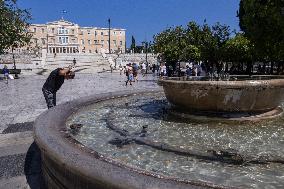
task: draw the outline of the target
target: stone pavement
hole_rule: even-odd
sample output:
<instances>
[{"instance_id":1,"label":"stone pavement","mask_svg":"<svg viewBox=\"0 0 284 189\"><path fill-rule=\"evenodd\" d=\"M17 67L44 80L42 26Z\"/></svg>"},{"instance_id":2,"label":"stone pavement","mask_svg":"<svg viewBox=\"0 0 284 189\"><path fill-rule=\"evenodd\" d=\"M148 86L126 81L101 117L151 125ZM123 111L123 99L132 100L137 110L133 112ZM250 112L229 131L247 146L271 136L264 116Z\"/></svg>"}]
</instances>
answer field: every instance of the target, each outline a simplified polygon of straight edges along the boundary
<instances>
[{"instance_id":1,"label":"stone pavement","mask_svg":"<svg viewBox=\"0 0 284 189\"><path fill-rule=\"evenodd\" d=\"M30 75L28 76L22 76L16 80L10 80L7 85L4 80L0 80L0 114L1 118L0 125L0 189L13 189L18 188L22 189L29 188L33 189L40 188L41 179L38 174L40 170L40 158L34 154L38 154L38 150L36 146L33 142L33 123L37 116L47 109L41 89L47 75ZM150 89L155 89L159 87L155 81L157 79L150 74L144 77L140 76L140 81L130 86L125 87L125 76L118 73L106 73L86 74L77 74L74 80L69 80L65 82L57 94L57 105L78 98L85 96L107 92L121 91L125 90Z\"/></svg>"}]
</instances>

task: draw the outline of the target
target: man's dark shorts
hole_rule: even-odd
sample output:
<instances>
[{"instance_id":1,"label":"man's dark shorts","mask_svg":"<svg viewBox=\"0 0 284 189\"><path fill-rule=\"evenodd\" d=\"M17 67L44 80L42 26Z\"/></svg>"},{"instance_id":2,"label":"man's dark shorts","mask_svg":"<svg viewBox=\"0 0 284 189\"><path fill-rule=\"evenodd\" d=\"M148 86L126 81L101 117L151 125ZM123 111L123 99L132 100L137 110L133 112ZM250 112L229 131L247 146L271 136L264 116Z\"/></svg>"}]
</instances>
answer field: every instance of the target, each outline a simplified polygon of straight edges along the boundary
<instances>
[{"instance_id":1,"label":"man's dark shorts","mask_svg":"<svg viewBox=\"0 0 284 189\"><path fill-rule=\"evenodd\" d=\"M53 93L43 88L42 87L42 91L45 98L48 109L53 107L56 106L56 93Z\"/></svg>"}]
</instances>

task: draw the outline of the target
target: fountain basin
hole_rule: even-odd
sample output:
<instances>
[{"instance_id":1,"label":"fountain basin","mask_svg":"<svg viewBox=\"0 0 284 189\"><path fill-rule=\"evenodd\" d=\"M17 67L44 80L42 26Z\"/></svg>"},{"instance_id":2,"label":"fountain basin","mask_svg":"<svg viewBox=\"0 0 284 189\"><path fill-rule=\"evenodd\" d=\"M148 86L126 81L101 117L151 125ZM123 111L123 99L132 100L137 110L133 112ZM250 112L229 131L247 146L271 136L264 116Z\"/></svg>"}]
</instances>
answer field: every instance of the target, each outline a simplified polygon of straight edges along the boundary
<instances>
[{"instance_id":1,"label":"fountain basin","mask_svg":"<svg viewBox=\"0 0 284 189\"><path fill-rule=\"evenodd\" d=\"M102 94L84 98L63 104L44 112L35 122L35 140L42 152L42 168L48 188L162 188L263 188L270 186L277 188L283 188L283 146L284 142L282 138L284 130L283 125L283 117L266 122L241 124L232 122L228 123L205 122L207 123L184 122L167 113L167 109L171 109L162 91L136 91L136 93L127 92ZM77 131L70 129L73 124L82 124L81 128Z\"/></svg>"},{"instance_id":2,"label":"fountain basin","mask_svg":"<svg viewBox=\"0 0 284 189\"><path fill-rule=\"evenodd\" d=\"M55 189L59 188L78 189L92 188L117 189L136 189L141 188L170 189L177 188L175 189L195 188L214 187L212 185L201 182L184 182L169 178L163 178L163 176L153 174L146 171L133 169L116 162L109 158L103 156L94 150L87 147L70 136L66 126L66 121L70 116L81 108L101 101L130 96L135 94L128 92L118 92L116 93L107 93L83 98L57 106L45 112L39 116L35 122L35 141L41 150L42 166L43 173L47 187Z\"/></svg>"},{"instance_id":3,"label":"fountain basin","mask_svg":"<svg viewBox=\"0 0 284 189\"><path fill-rule=\"evenodd\" d=\"M178 108L191 112L222 112L238 113L242 112L253 113L257 112L262 113L272 111L278 107L283 99L284 85L284 79L247 80L225 81L205 81L176 79L174 80L170 78L161 78L158 82L163 87L166 97L170 103Z\"/></svg>"}]
</instances>

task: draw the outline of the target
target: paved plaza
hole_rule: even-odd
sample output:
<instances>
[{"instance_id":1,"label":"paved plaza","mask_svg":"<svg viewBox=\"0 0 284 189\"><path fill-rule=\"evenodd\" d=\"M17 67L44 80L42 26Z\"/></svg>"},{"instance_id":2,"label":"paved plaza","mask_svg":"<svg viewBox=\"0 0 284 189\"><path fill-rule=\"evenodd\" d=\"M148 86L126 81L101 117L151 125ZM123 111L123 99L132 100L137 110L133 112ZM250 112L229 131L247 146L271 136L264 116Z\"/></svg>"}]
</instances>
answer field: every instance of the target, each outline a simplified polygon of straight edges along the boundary
<instances>
[{"instance_id":1,"label":"paved plaza","mask_svg":"<svg viewBox=\"0 0 284 189\"><path fill-rule=\"evenodd\" d=\"M47 109L46 104L41 89L48 75L22 75L18 80L9 80L8 85L4 80L0 80L0 116L1 114L0 128L0 189L30 188L32 189L39 188L40 179L38 175L40 168L38 164L39 158L33 155L38 152L33 142L33 123L38 116ZM140 81L135 83L131 86L125 86L125 76L118 73L113 73L105 72L101 73L88 74L78 73L74 80L69 80L65 82L57 94L57 104L59 104L88 95L126 90L153 89L160 88L155 82L156 78L149 74L144 77L140 76Z\"/></svg>"}]
</instances>

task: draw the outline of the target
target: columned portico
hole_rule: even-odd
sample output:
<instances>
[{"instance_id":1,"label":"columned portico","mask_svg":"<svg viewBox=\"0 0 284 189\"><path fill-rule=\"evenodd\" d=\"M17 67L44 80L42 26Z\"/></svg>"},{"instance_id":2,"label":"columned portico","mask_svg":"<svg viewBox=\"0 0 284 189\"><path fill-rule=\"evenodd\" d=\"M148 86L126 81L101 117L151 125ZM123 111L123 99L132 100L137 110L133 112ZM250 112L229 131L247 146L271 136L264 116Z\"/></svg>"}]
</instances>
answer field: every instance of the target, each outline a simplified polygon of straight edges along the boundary
<instances>
[{"instance_id":1,"label":"columned portico","mask_svg":"<svg viewBox=\"0 0 284 189\"><path fill-rule=\"evenodd\" d=\"M78 47L74 46L75 47L49 47L48 49L48 53L51 54L57 53L62 54L78 53L79 51L78 52Z\"/></svg>"}]
</instances>

